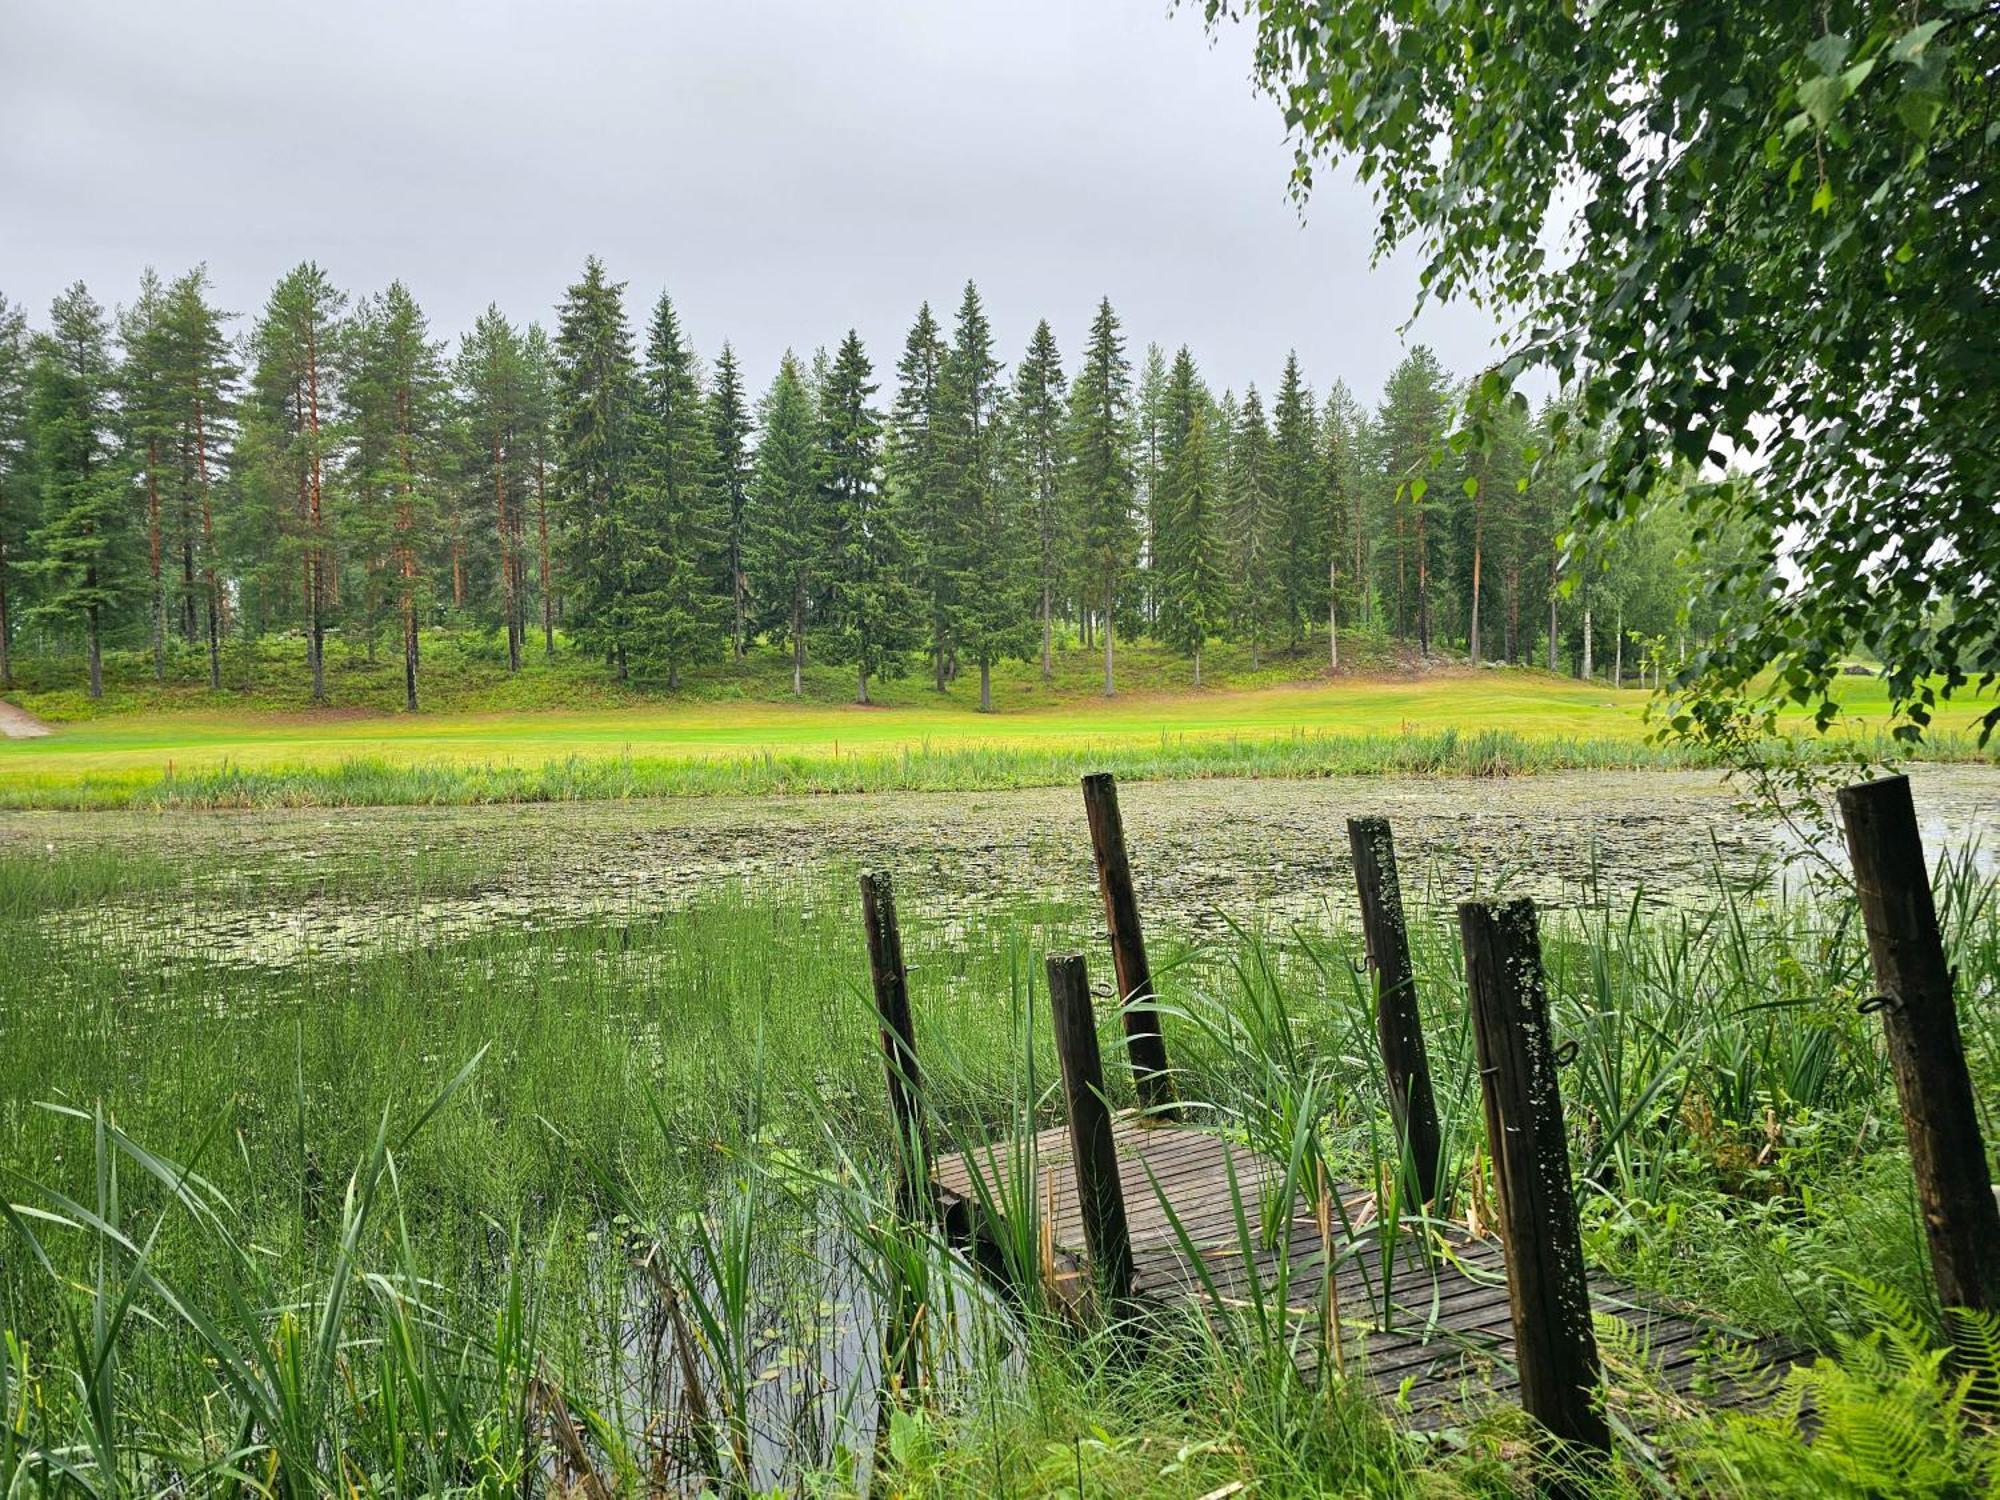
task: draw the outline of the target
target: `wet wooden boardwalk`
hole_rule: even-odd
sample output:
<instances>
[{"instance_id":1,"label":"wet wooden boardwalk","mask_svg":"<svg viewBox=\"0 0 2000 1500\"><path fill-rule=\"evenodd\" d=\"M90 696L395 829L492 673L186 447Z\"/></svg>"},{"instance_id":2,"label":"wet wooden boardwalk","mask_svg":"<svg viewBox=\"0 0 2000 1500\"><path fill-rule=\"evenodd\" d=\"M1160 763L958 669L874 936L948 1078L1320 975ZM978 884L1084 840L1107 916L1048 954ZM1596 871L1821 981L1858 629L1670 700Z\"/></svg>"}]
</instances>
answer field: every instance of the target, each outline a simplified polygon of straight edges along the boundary
<instances>
[{"instance_id":1,"label":"wet wooden boardwalk","mask_svg":"<svg viewBox=\"0 0 2000 1500\"><path fill-rule=\"evenodd\" d=\"M1410 1427L1437 1428L1490 1404L1517 1400L1511 1316L1503 1252L1495 1237L1474 1238L1462 1228L1402 1227L1386 1287L1369 1194L1338 1187L1346 1213L1331 1213L1331 1235L1324 1237L1313 1204L1302 1197L1286 1208L1268 1203L1276 1178L1268 1161L1205 1130L1119 1118L1114 1130L1134 1263L1134 1299L1158 1306L1181 1300L1212 1307L1211 1287L1226 1302L1248 1302L1254 1283L1271 1288L1284 1255L1290 1266L1289 1314L1303 1332L1294 1345L1309 1377L1323 1347L1323 1266L1331 1249L1342 1360L1349 1375L1359 1373ZM1602 1339L1608 1365L1644 1364L1670 1398L1710 1407L1738 1405L1754 1392L1742 1382L1745 1371L1784 1364L1793 1351L1681 1310L1606 1277L1590 1276L1593 1308L1621 1320L1625 1333ZM978 1220L979 1204L1019 1202L1009 1178L1016 1161L1033 1161L1053 1289L1063 1301L1080 1302L1087 1286L1081 1224L1067 1129L1057 1126L1034 1138L938 1159L933 1175L946 1207ZM1246 1260L1238 1219L1239 1200L1253 1250ZM1261 1232L1282 1215L1284 1243ZM1189 1244L1200 1254L1205 1277L1189 1262ZM1163 1208L1170 1201L1179 1233Z\"/></svg>"}]
</instances>

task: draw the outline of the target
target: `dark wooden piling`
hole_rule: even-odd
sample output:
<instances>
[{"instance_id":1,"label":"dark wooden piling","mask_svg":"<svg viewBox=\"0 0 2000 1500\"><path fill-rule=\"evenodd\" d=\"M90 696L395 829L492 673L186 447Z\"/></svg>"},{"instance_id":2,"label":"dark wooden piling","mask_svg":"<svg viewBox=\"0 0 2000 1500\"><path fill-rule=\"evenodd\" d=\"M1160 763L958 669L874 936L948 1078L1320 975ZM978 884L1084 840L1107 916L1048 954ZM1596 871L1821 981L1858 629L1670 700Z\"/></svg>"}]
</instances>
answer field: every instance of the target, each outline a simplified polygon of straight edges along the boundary
<instances>
[{"instance_id":1,"label":"dark wooden piling","mask_svg":"<svg viewBox=\"0 0 2000 1500\"><path fill-rule=\"evenodd\" d=\"M1141 1106L1153 1119L1172 1120L1179 1115L1167 1058L1143 936L1113 774L1104 772L1084 775L1082 786L1111 947L1128 1053Z\"/></svg>"},{"instance_id":2,"label":"dark wooden piling","mask_svg":"<svg viewBox=\"0 0 2000 1500\"><path fill-rule=\"evenodd\" d=\"M1487 1137L1496 1183L1522 1400L1527 1411L1560 1440L1584 1449L1609 1450L1609 1430L1595 1398L1601 1379L1582 1254L1533 903L1525 899L1506 904L1471 902L1458 907L1481 1077Z\"/></svg>"},{"instance_id":3,"label":"dark wooden piling","mask_svg":"<svg viewBox=\"0 0 2000 1500\"><path fill-rule=\"evenodd\" d=\"M1386 818L1366 817L1347 821L1368 963L1375 979L1375 1019L1392 1118L1414 1168L1420 1202L1434 1201L1437 1193L1441 1137L1420 1018L1391 831Z\"/></svg>"},{"instance_id":4,"label":"dark wooden piling","mask_svg":"<svg viewBox=\"0 0 2000 1500\"><path fill-rule=\"evenodd\" d=\"M1933 1271L1942 1306L2000 1311L2000 1210L1996 1205L1955 1006L1954 977L1947 963L1908 779L1901 775L1843 788L1837 793L1879 995L1871 1004L1881 1015L1914 1172Z\"/></svg>"},{"instance_id":5,"label":"dark wooden piling","mask_svg":"<svg viewBox=\"0 0 2000 1500\"><path fill-rule=\"evenodd\" d=\"M1069 1135L1083 1235L1091 1269L1106 1306L1117 1310L1129 1302L1132 1288L1133 1260L1114 1136L1112 1114L1104 1092L1101 1060L1085 963L1082 955L1050 955L1045 963L1054 1021L1053 1037L1063 1076Z\"/></svg>"},{"instance_id":6,"label":"dark wooden piling","mask_svg":"<svg viewBox=\"0 0 2000 1500\"><path fill-rule=\"evenodd\" d=\"M926 1202L929 1153L928 1129L922 1106L922 1075L916 1052L906 970L890 875L885 872L864 872L860 878L866 941L889 1098L898 1141L898 1197L905 1212L914 1212Z\"/></svg>"}]
</instances>

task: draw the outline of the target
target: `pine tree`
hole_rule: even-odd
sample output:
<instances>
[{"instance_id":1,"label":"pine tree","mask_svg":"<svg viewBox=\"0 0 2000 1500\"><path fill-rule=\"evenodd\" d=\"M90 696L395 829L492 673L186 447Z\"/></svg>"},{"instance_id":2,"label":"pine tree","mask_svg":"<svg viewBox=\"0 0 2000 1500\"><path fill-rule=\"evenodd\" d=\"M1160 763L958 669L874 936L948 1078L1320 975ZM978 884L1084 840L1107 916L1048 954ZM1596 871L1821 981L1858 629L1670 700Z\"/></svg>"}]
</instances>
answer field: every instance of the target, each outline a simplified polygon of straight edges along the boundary
<instances>
[{"instance_id":1,"label":"pine tree","mask_svg":"<svg viewBox=\"0 0 2000 1500\"><path fill-rule=\"evenodd\" d=\"M788 350L759 412L760 439L757 446L751 500L750 573L769 628L785 630L791 645L794 696L802 696L807 630L821 601L828 529L820 472L817 424L804 373L796 357Z\"/></svg>"},{"instance_id":2,"label":"pine tree","mask_svg":"<svg viewBox=\"0 0 2000 1500\"><path fill-rule=\"evenodd\" d=\"M1113 621L1134 563L1138 544L1133 513L1134 490L1131 423L1131 371L1116 317L1106 297L1094 317L1081 369L1070 393L1069 477L1079 525L1081 567L1101 614L1104 655L1104 694L1115 694Z\"/></svg>"},{"instance_id":3,"label":"pine tree","mask_svg":"<svg viewBox=\"0 0 2000 1500\"><path fill-rule=\"evenodd\" d=\"M1201 401L1191 356L1184 347L1177 356L1164 403L1162 451L1166 462L1160 493L1161 637L1169 646L1192 659L1194 686L1201 686L1201 653L1207 641L1218 635L1228 619L1228 586L1223 557L1218 487L1209 448L1206 402Z\"/></svg>"},{"instance_id":4,"label":"pine tree","mask_svg":"<svg viewBox=\"0 0 2000 1500\"><path fill-rule=\"evenodd\" d=\"M0 692L12 688L13 574L22 564L21 547L32 525L34 491L28 464L30 346L24 310L0 295Z\"/></svg>"},{"instance_id":5,"label":"pine tree","mask_svg":"<svg viewBox=\"0 0 2000 1500\"><path fill-rule=\"evenodd\" d=\"M551 535L550 489L555 450L555 422L558 400L558 374L556 354L542 325L531 322L522 341L523 428L535 519L538 585L541 606L546 658L552 660L555 653L554 631L557 614L557 596L555 588L555 548Z\"/></svg>"},{"instance_id":6,"label":"pine tree","mask_svg":"<svg viewBox=\"0 0 2000 1500\"><path fill-rule=\"evenodd\" d=\"M447 505L446 449L451 400L441 344L431 338L427 318L400 280L359 306L350 328L348 374L344 383L345 425L351 446L346 476L349 505L342 531L361 570L364 628L371 652L379 620L392 610L400 621L406 711L419 709L420 624L429 597L420 556ZM465 559L456 545L449 560L457 583ZM472 445L484 453L486 434L478 429ZM505 464L505 436L499 450Z\"/></svg>"},{"instance_id":7,"label":"pine tree","mask_svg":"<svg viewBox=\"0 0 2000 1500\"><path fill-rule=\"evenodd\" d=\"M638 482L641 492L635 510L648 553L642 602L642 626L650 652L665 658L669 689L678 689L682 667L711 656L722 636L728 611L728 599L714 587L726 531L712 480L711 442L692 349L684 339L670 297L663 292L654 308L638 403Z\"/></svg>"},{"instance_id":8,"label":"pine tree","mask_svg":"<svg viewBox=\"0 0 2000 1500\"><path fill-rule=\"evenodd\" d=\"M630 659L642 647L634 603L643 585L644 556L634 509L633 475L636 384L632 339L623 304L624 284L610 282L599 259L587 259L583 277L568 289L560 309L557 336L557 438L559 489L571 554L567 575L578 640L613 666L621 683L628 679Z\"/></svg>"},{"instance_id":9,"label":"pine tree","mask_svg":"<svg viewBox=\"0 0 2000 1500\"><path fill-rule=\"evenodd\" d=\"M907 575L908 540L882 485L881 458L882 420L870 402L878 387L859 335L851 329L835 355L820 402L820 476L827 541L825 608L832 657L855 666L858 703L868 704L870 677L900 675L906 656L920 637L917 598Z\"/></svg>"},{"instance_id":10,"label":"pine tree","mask_svg":"<svg viewBox=\"0 0 2000 1500\"><path fill-rule=\"evenodd\" d=\"M711 481L720 499L724 529L722 586L732 605L732 654L740 663L747 649L749 596L746 560L752 471L751 452L751 416L734 351L725 341L718 358L708 406L708 427L711 445Z\"/></svg>"},{"instance_id":11,"label":"pine tree","mask_svg":"<svg viewBox=\"0 0 2000 1500\"><path fill-rule=\"evenodd\" d=\"M33 613L51 620L80 622L86 637L89 697L102 697L102 635L107 617L125 597L128 477L115 446L116 378L110 351L110 332L103 310L80 281L54 300L49 331L37 338L30 384L29 431L39 498L40 525L31 540L31 569L42 583Z\"/></svg>"},{"instance_id":12,"label":"pine tree","mask_svg":"<svg viewBox=\"0 0 2000 1500\"><path fill-rule=\"evenodd\" d=\"M136 466L144 502L148 560L150 629L155 681L164 682L167 616L164 558L169 545L163 515L164 471L171 453L174 402L171 342L166 317L167 289L152 266L142 272L138 297L129 309L122 310L117 321L122 357L118 366L118 399L122 446Z\"/></svg>"},{"instance_id":13,"label":"pine tree","mask_svg":"<svg viewBox=\"0 0 2000 1500\"><path fill-rule=\"evenodd\" d=\"M1052 679L1053 615L1056 599L1063 583L1072 530L1063 480L1066 379L1050 324L1039 321L1025 357L1017 368L1013 388L1009 433L1014 482L1026 512L1041 645L1041 673L1044 683Z\"/></svg>"},{"instance_id":14,"label":"pine tree","mask_svg":"<svg viewBox=\"0 0 2000 1500\"><path fill-rule=\"evenodd\" d=\"M525 522L533 485L529 376L522 340L496 305L489 305L461 344L454 366L454 379L460 394L461 463L472 508L485 511L492 525L494 582L506 637L510 673L520 670L526 629ZM455 524L451 529L454 540L454 583L462 594L461 572L465 564L465 536L472 526Z\"/></svg>"},{"instance_id":15,"label":"pine tree","mask_svg":"<svg viewBox=\"0 0 2000 1500\"><path fill-rule=\"evenodd\" d=\"M1250 644L1252 669L1260 665L1263 644L1281 628L1285 609L1283 544L1285 523L1274 481L1271 439L1259 394L1252 384L1243 399L1232 444L1228 520L1238 630Z\"/></svg>"},{"instance_id":16,"label":"pine tree","mask_svg":"<svg viewBox=\"0 0 2000 1500\"><path fill-rule=\"evenodd\" d=\"M235 428L235 384L241 372L223 327L226 316L210 304L207 268L200 265L178 277L168 288L164 318L168 346L171 461L168 509L179 544L183 634L191 639L199 632L206 644L210 690L221 687L221 642L226 602L216 516L215 483Z\"/></svg>"},{"instance_id":17,"label":"pine tree","mask_svg":"<svg viewBox=\"0 0 2000 1500\"><path fill-rule=\"evenodd\" d=\"M272 511L269 532L280 542L270 561L279 569L297 563L312 700L325 702L324 639L337 607L335 527L329 504L329 471L338 453L338 436L331 419L337 405L337 371L345 299L318 265L307 262L285 275L274 289L250 338L255 366L247 420L255 426L248 436L256 495Z\"/></svg>"},{"instance_id":18,"label":"pine tree","mask_svg":"<svg viewBox=\"0 0 2000 1500\"><path fill-rule=\"evenodd\" d=\"M923 607L935 686L944 691L956 644L956 596L952 586L951 561L956 549L956 518L952 513L941 470L940 388L946 351L941 333L927 301L920 308L897 367L897 392L890 419L886 455L887 482L894 506L906 518L913 544L915 585Z\"/></svg>"}]
</instances>

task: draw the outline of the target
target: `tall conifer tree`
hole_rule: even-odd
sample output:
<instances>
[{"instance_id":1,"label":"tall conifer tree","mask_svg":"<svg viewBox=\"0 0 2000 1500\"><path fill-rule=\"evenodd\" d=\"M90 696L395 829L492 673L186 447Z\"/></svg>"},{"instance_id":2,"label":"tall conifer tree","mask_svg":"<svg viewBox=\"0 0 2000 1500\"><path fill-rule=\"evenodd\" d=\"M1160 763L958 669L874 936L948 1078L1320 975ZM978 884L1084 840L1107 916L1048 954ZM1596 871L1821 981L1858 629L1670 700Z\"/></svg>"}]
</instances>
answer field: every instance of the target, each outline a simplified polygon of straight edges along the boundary
<instances>
[{"instance_id":1,"label":"tall conifer tree","mask_svg":"<svg viewBox=\"0 0 2000 1500\"><path fill-rule=\"evenodd\" d=\"M1201 654L1206 642L1219 634L1228 621L1229 592L1223 538L1220 488L1208 441L1209 419L1189 350L1180 349L1161 399L1161 445L1163 466L1158 504L1160 631L1163 641L1192 660L1194 686L1201 686Z\"/></svg>"},{"instance_id":2,"label":"tall conifer tree","mask_svg":"<svg viewBox=\"0 0 2000 1500\"><path fill-rule=\"evenodd\" d=\"M726 539L715 490L710 436L693 351L685 339L670 298L662 292L653 314L639 400L640 499L636 508L649 553L643 603L643 625L650 651L665 658L669 689L678 687L683 666L711 657L722 636L728 611L726 598L713 586Z\"/></svg>"},{"instance_id":3,"label":"tall conifer tree","mask_svg":"<svg viewBox=\"0 0 2000 1500\"><path fill-rule=\"evenodd\" d=\"M569 552L567 602L573 607L575 632L586 648L603 656L623 682L629 677L630 659L643 645L635 610L645 567L643 540L634 510L634 465L636 377L631 333L623 305L624 284L611 282L600 260L590 256L581 279L567 290L559 315L556 339L558 475Z\"/></svg>"},{"instance_id":4,"label":"tall conifer tree","mask_svg":"<svg viewBox=\"0 0 2000 1500\"><path fill-rule=\"evenodd\" d=\"M712 451L710 480L718 495L724 532L722 559L724 593L731 600L733 656L741 662L748 644L749 598L746 557L752 473L751 448L752 433L751 414L736 357L726 341L719 354L708 400L708 427Z\"/></svg>"},{"instance_id":5,"label":"tall conifer tree","mask_svg":"<svg viewBox=\"0 0 2000 1500\"><path fill-rule=\"evenodd\" d=\"M921 305L897 367L897 391L889 424L886 466L891 497L908 525L913 544L914 582L922 603L935 686L943 692L955 650L956 603L951 564L955 548L955 523L942 474L940 404L946 347L928 302Z\"/></svg>"},{"instance_id":6,"label":"tall conifer tree","mask_svg":"<svg viewBox=\"0 0 2000 1500\"><path fill-rule=\"evenodd\" d=\"M1073 539L1064 478L1064 430L1067 384L1053 333L1046 319L1039 321L1014 378L1009 428L1015 484L1024 504L1032 556L1035 606L1040 635L1042 681L1052 680L1053 616Z\"/></svg>"},{"instance_id":7,"label":"tall conifer tree","mask_svg":"<svg viewBox=\"0 0 2000 1500\"><path fill-rule=\"evenodd\" d=\"M1228 500L1230 540L1238 629L1250 645L1252 669L1260 665L1263 645L1280 630L1284 608L1284 523L1274 482L1270 434L1258 392L1252 384L1243 398L1231 450L1230 488Z\"/></svg>"},{"instance_id":8,"label":"tall conifer tree","mask_svg":"<svg viewBox=\"0 0 2000 1500\"><path fill-rule=\"evenodd\" d=\"M33 487L28 469L28 433L30 346L23 309L0 295L0 691L13 687L12 661L14 576L22 561L21 547L31 527Z\"/></svg>"},{"instance_id":9,"label":"tall conifer tree","mask_svg":"<svg viewBox=\"0 0 2000 1500\"><path fill-rule=\"evenodd\" d=\"M461 344L454 366L461 397L460 419L470 510L484 512L493 540L493 590L506 637L509 672L520 670L526 625L526 520L533 490L533 450L528 366L520 337L496 305L490 305Z\"/></svg>"},{"instance_id":10,"label":"tall conifer tree","mask_svg":"<svg viewBox=\"0 0 2000 1500\"><path fill-rule=\"evenodd\" d=\"M221 639L227 602L216 513L215 482L222 477L236 422L235 382L240 374L231 341L224 330L225 315L210 303L207 269L199 265L174 280L168 288L164 318L169 350L169 513L173 518L179 561L183 633L190 638L199 633L205 641L210 690L221 689Z\"/></svg>"},{"instance_id":11,"label":"tall conifer tree","mask_svg":"<svg viewBox=\"0 0 2000 1500\"><path fill-rule=\"evenodd\" d=\"M802 695L808 633L823 592L828 529L819 464L820 452L816 416L804 373L795 355L787 350L773 384L762 402L751 501L750 572L767 627L784 630L791 646L793 694Z\"/></svg>"},{"instance_id":12,"label":"tall conifer tree","mask_svg":"<svg viewBox=\"0 0 2000 1500\"><path fill-rule=\"evenodd\" d=\"M878 387L858 333L850 329L833 360L820 400L821 480L828 545L825 608L832 656L855 667L858 703L868 704L870 677L899 675L905 658L919 638L917 600L907 576L908 539L882 485L881 456L882 421L871 400Z\"/></svg>"},{"instance_id":13,"label":"tall conifer tree","mask_svg":"<svg viewBox=\"0 0 2000 1500\"><path fill-rule=\"evenodd\" d=\"M1119 323L1106 297L1094 317L1081 368L1071 391L1069 434L1069 476L1079 524L1081 567L1100 617L1103 633L1105 697L1115 694L1114 619L1137 555L1138 542L1133 512L1134 484L1132 457L1131 375Z\"/></svg>"},{"instance_id":14,"label":"tall conifer tree","mask_svg":"<svg viewBox=\"0 0 2000 1500\"><path fill-rule=\"evenodd\" d=\"M39 526L31 541L33 556L29 566L41 581L34 613L50 620L82 626L87 654L89 697L103 697L102 636L108 619L126 595L129 478L116 447L115 380L106 315L80 281L54 300L49 330L36 339L29 403L30 441L39 493Z\"/></svg>"}]
</instances>

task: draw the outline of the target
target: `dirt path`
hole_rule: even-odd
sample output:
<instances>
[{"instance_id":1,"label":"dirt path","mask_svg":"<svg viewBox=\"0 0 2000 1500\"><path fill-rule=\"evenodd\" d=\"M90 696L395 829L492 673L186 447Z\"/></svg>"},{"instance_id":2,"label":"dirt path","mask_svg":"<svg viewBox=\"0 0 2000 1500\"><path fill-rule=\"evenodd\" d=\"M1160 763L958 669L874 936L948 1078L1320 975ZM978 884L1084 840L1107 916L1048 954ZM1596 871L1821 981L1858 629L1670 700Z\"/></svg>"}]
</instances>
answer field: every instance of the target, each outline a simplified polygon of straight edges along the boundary
<instances>
[{"instance_id":1,"label":"dirt path","mask_svg":"<svg viewBox=\"0 0 2000 1500\"><path fill-rule=\"evenodd\" d=\"M4 700L0 700L0 738L23 739L47 736L52 732L50 726L26 711Z\"/></svg>"}]
</instances>

